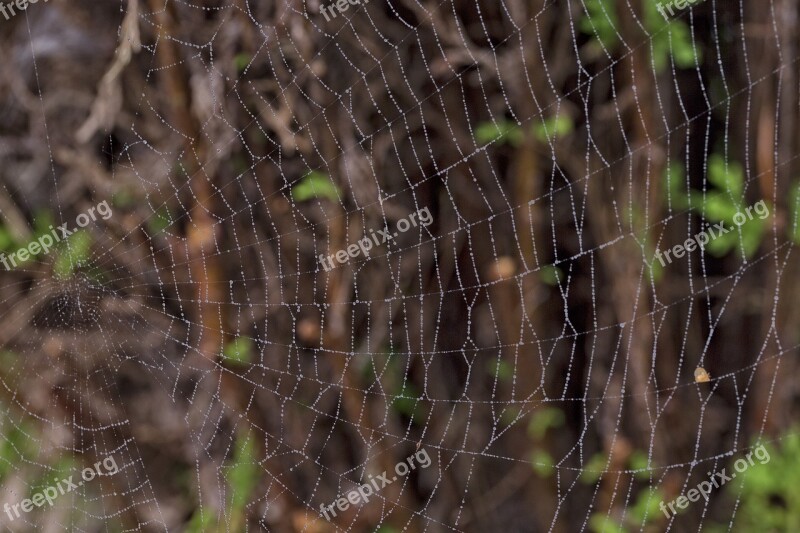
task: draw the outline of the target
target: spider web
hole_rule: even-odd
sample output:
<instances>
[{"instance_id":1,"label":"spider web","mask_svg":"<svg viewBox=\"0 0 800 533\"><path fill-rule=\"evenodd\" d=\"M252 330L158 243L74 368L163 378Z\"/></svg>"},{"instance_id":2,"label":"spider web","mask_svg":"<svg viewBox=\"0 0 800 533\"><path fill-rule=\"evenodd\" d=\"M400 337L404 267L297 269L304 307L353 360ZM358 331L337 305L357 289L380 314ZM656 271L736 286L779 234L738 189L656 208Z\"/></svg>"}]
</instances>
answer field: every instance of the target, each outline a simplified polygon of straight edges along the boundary
<instances>
[{"instance_id":1,"label":"spider web","mask_svg":"<svg viewBox=\"0 0 800 533\"><path fill-rule=\"evenodd\" d=\"M1 201L6 255L106 200L114 213L3 275L1 474L4 502L15 504L111 456L119 468L16 518L0 513L8 530L171 531L639 531L698 529L735 530L749 519L745 488L731 483L672 517L657 505L675 499L763 442L780 441L784 410L773 404L791 399L785 359L800 343L790 331L795 316L781 296L795 269L791 254L795 210L783 199L796 157L776 126L796 102L790 94L795 66L779 6L707 0L663 18L652 4L608 1L380 2L353 5L327 21L316 2L144 0L98 4L54 1L32 5L1 30L10 58L4 70ZM762 197L771 215L660 268L655 256ZM393 479L366 501L347 503L347 494L386 471ZM418 464L408 475L391 475L412 455ZM694 383L697 367L711 374L709 383Z\"/></svg>"}]
</instances>

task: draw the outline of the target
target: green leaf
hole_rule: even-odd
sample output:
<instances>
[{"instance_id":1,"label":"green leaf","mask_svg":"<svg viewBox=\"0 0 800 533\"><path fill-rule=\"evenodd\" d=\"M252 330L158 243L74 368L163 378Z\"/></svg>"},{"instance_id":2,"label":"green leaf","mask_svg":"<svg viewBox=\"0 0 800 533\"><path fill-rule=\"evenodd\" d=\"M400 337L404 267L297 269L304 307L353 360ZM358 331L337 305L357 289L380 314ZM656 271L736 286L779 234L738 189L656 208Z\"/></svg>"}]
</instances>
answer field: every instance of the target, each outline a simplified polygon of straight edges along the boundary
<instances>
[{"instance_id":1,"label":"green leaf","mask_svg":"<svg viewBox=\"0 0 800 533\"><path fill-rule=\"evenodd\" d=\"M664 268L659 260L655 256L656 251L651 248L650 255L652 259L648 265L649 268L644 272L647 276L648 280L654 283L658 283L663 277Z\"/></svg>"},{"instance_id":2,"label":"green leaf","mask_svg":"<svg viewBox=\"0 0 800 533\"><path fill-rule=\"evenodd\" d=\"M643 2L645 25L651 38L651 52L654 65L657 73L661 73L669 65L669 57L672 56L675 66L679 68L695 68L702 60L702 51L696 43L692 44L691 35L688 26L683 20L676 18L667 20L658 11L657 6L658 2L654 1Z\"/></svg>"},{"instance_id":3,"label":"green leaf","mask_svg":"<svg viewBox=\"0 0 800 533\"><path fill-rule=\"evenodd\" d=\"M594 533L626 533L625 529L614 521L604 513L594 513L589 520L589 529Z\"/></svg>"},{"instance_id":4,"label":"green leaf","mask_svg":"<svg viewBox=\"0 0 800 533\"><path fill-rule=\"evenodd\" d=\"M422 396L411 381L406 378L405 360L393 351L397 348L392 345L384 375L387 388L389 392L388 396L391 409L397 413L405 416L417 424L423 423L426 417L424 402L421 400Z\"/></svg>"},{"instance_id":5,"label":"green leaf","mask_svg":"<svg viewBox=\"0 0 800 533\"><path fill-rule=\"evenodd\" d=\"M734 216L738 211L737 206L732 202L727 194L720 192L711 192L706 195L704 209L706 218L713 221L732 221Z\"/></svg>"},{"instance_id":6,"label":"green leaf","mask_svg":"<svg viewBox=\"0 0 800 533\"><path fill-rule=\"evenodd\" d=\"M198 509L193 515L187 527L187 533L207 533L214 530L213 526L217 520L215 514L208 509L202 511Z\"/></svg>"},{"instance_id":7,"label":"green leaf","mask_svg":"<svg viewBox=\"0 0 800 533\"><path fill-rule=\"evenodd\" d=\"M546 265L541 268L539 272L539 276L542 282L546 284L551 286L555 286L565 279L565 276L562 270L558 267L554 265Z\"/></svg>"},{"instance_id":8,"label":"green leaf","mask_svg":"<svg viewBox=\"0 0 800 533\"><path fill-rule=\"evenodd\" d=\"M639 450L634 450L631 454L628 461L631 469L638 471L633 475L638 479L649 479L650 475L649 469L650 471L648 456L643 452Z\"/></svg>"},{"instance_id":9,"label":"green leaf","mask_svg":"<svg viewBox=\"0 0 800 533\"><path fill-rule=\"evenodd\" d=\"M32 235L25 244L19 248L27 248L30 244L38 241L38 239L44 235L50 235L52 240L53 229L51 229L54 224L53 220L52 213L46 210L41 210L36 213L33 220L33 226L34 230ZM43 253L45 251L41 249L36 254L30 253L31 259ZM19 262L18 257L17 260Z\"/></svg>"},{"instance_id":10,"label":"green leaf","mask_svg":"<svg viewBox=\"0 0 800 533\"><path fill-rule=\"evenodd\" d=\"M238 53L234 58L234 64L236 68L237 74L242 74L250 63L251 58L248 54L242 53Z\"/></svg>"},{"instance_id":11,"label":"green leaf","mask_svg":"<svg viewBox=\"0 0 800 533\"><path fill-rule=\"evenodd\" d=\"M74 457L67 455L57 455L52 461L28 488L28 495L31 496L38 492L40 492L47 487L54 485L56 480L68 478L72 474L80 468Z\"/></svg>"},{"instance_id":12,"label":"green leaf","mask_svg":"<svg viewBox=\"0 0 800 533\"><path fill-rule=\"evenodd\" d=\"M391 407L397 412L404 415L417 423L422 422L422 414L419 405L419 395L415 388L410 382L405 381L400 392L392 397Z\"/></svg>"},{"instance_id":13,"label":"green leaf","mask_svg":"<svg viewBox=\"0 0 800 533\"><path fill-rule=\"evenodd\" d=\"M800 488L796 481L800 475L800 438L797 434L798 428L787 428L787 432L779 441L779 447L763 443L763 449L755 444L749 452L743 452L736 459L742 459L751 453L753 463L732 482L722 486L730 502L739 501L741 507L737 510L736 531L800 531Z\"/></svg>"},{"instance_id":14,"label":"green leaf","mask_svg":"<svg viewBox=\"0 0 800 533\"><path fill-rule=\"evenodd\" d=\"M71 235L59 245L57 255L53 268L55 277L59 279L68 279L72 277L76 270L86 265L89 259L92 242L91 236L87 231L79 230Z\"/></svg>"},{"instance_id":15,"label":"green leaf","mask_svg":"<svg viewBox=\"0 0 800 533\"><path fill-rule=\"evenodd\" d=\"M564 137L573 131L574 127L572 120L564 114L549 118L534 125L534 135L540 142L545 143L552 142L558 137Z\"/></svg>"},{"instance_id":16,"label":"green leaf","mask_svg":"<svg viewBox=\"0 0 800 533\"><path fill-rule=\"evenodd\" d=\"M560 427L565 423L565 415L561 409L554 407L544 407L538 409L531 415L527 430L530 436L537 439L542 439L548 429Z\"/></svg>"},{"instance_id":17,"label":"green leaf","mask_svg":"<svg viewBox=\"0 0 800 533\"><path fill-rule=\"evenodd\" d=\"M153 216L147 219L146 223L151 234L156 235L160 233L173 224L173 217L166 206L161 206L153 215Z\"/></svg>"},{"instance_id":18,"label":"green leaf","mask_svg":"<svg viewBox=\"0 0 800 533\"><path fill-rule=\"evenodd\" d=\"M641 525L658 519L660 511L659 504L663 500L663 496L660 490L649 486L648 490L644 490L639 493L636 501L629 511L630 516L633 522Z\"/></svg>"},{"instance_id":19,"label":"green leaf","mask_svg":"<svg viewBox=\"0 0 800 533\"><path fill-rule=\"evenodd\" d=\"M759 219L753 219L741 226L742 234L742 244L745 257L749 258L753 257L761 246L762 238L764 231L764 221Z\"/></svg>"},{"instance_id":20,"label":"green leaf","mask_svg":"<svg viewBox=\"0 0 800 533\"><path fill-rule=\"evenodd\" d=\"M52 213L48 210L40 210L35 214L33 219L34 235L34 241L43 235L52 233L51 225L52 227L54 224L54 219Z\"/></svg>"},{"instance_id":21,"label":"green leaf","mask_svg":"<svg viewBox=\"0 0 800 533\"><path fill-rule=\"evenodd\" d=\"M231 488L230 507L233 515L243 512L250 499L250 495L257 486L260 476L254 442L252 438L248 435L237 437L233 463L228 472L227 479Z\"/></svg>"},{"instance_id":22,"label":"green leaf","mask_svg":"<svg viewBox=\"0 0 800 533\"><path fill-rule=\"evenodd\" d=\"M739 238L736 232L732 231L723 235L718 235L707 244L705 248L711 256L720 258L725 256L739 244Z\"/></svg>"},{"instance_id":23,"label":"green leaf","mask_svg":"<svg viewBox=\"0 0 800 533\"><path fill-rule=\"evenodd\" d=\"M519 408L513 407L505 407L502 412L500 417L500 421L503 426L510 426L516 422L520 419L520 412Z\"/></svg>"},{"instance_id":24,"label":"green leaf","mask_svg":"<svg viewBox=\"0 0 800 533\"><path fill-rule=\"evenodd\" d=\"M693 190L689 192L688 198L687 207L698 213L702 213L705 210L707 194L704 198L703 193Z\"/></svg>"},{"instance_id":25,"label":"green leaf","mask_svg":"<svg viewBox=\"0 0 800 533\"><path fill-rule=\"evenodd\" d=\"M741 165L735 162L729 162L726 167L725 159L719 154L713 154L709 157L708 168L708 180L721 191L728 193L736 199L740 199L743 192L744 182L744 173Z\"/></svg>"},{"instance_id":26,"label":"green leaf","mask_svg":"<svg viewBox=\"0 0 800 533\"><path fill-rule=\"evenodd\" d=\"M796 245L800 245L800 181L794 184L790 190L789 205L791 216L790 220L789 235L791 239Z\"/></svg>"},{"instance_id":27,"label":"green leaf","mask_svg":"<svg viewBox=\"0 0 800 533\"><path fill-rule=\"evenodd\" d=\"M491 360L487 361L487 371L496 378L506 382L511 379L513 375L512 365L505 361L497 359L499 360Z\"/></svg>"},{"instance_id":28,"label":"green leaf","mask_svg":"<svg viewBox=\"0 0 800 533\"><path fill-rule=\"evenodd\" d=\"M696 48L692 41L690 32L688 26L682 21L675 21L670 26L669 37L671 37L670 46L670 51L676 66L683 69L696 67L702 62L702 52L700 48Z\"/></svg>"},{"instance_id":29,"label":"green leaf","mask_svg":"<svg viewBox=\"0 0 800 533\"><path fill-rule=\"evenodd\" d=\"M522 141L523 137L522 129L514 122L506 119L502 119L495 121L482 123L477 126L475 133L477 142L483 145L495 142L501 145L506 144L510 144L515 147Z\"/></svg>"},{"instance_id":30,"label":"green leaf","mask_svg":"<svg viewBox=\"0 0 800 533\"><path fill-rule=\"evenodd\" d=\"M552 475L555 469L555 465L551 456L547 451L541 450L534 450L531 454L532 467L541 477L548 477Z\"/></svg>"},{"instance_id":31,"label":"green leaf","mask_svg":"<svg viewBox=\"0 0 800 533\"><path fill-rule=\"evenodd\" d=\"M246 365L252 362L253 358L254 343L250 338L244 337L237 337L236 339L226 344L223 350L223 356L225 360L238 364Z\"/></svg>"},{"instance_id":32,"label":"green leaf","mask_svg":"<svg viewBox=\"0 0 800 533\"><path fill-rule=\"evenodd\" d=\"M134 195L128 190L124 189L120 189L112 195L112 204L116 207L124 209L134 206L135 200Z\"/></svg>"},{"instance_id":33,"label":"green leaf","mask_svg":"<svg viewBox=\"0 0 800 533\"><path fill-rule=\"evenodd\" d=\"M6 251L13 248L14 242L13 238L8 230L5 226L0 226L0 251Z\"/></svg>"},{"instance_id":34,"label":"green leaf","mask_svg":"<svg viewBox=\"0 0 800 533\"><path fill-rule=\"evenodd\" d=\"M22 423L12 423L7 417L5 421L10 427L0 439L0 479L5 479L7 475L18 470L18 465L26 461L30 461L35 459L38 453L38 442L32 428L28 424Z\"/></svg>"},{"instance_id":35,"label":"green leaf","mask_svg":"<svg viewBox=\"0 0 800 533\"><path fill-rule=\"evenodd\" d=\"M602 453L597 453L591 457L581 472L581 477L582 481L588 484L595 484L605 472L607 468L607 459Z\"/></svg>"},{"instance_id":36,"label":"green leaf","mask_svg":"<svg viewBox=\"0 0 800 533\"><path fill-rule=\"evenodd\" d=\"M744 174L741 164L734 162L727 162L721 154L712 154L708 161L708 182L715 188L703 194L697 191L690 191L686 203L689 208L712 222L724 222L725 226L734 230L721 235L716 235L704 248L712 256L723 257L736 248L745 257L752 257L761 245L765 225L762 219L749 219L737 229L734 218L737 214L745 214L743 209L744 191ZM681 201L675 204L682 204L685 194L679 192L680 186L679 179L683 180L683 170L670 165L665 178L667 190Z\"/></svg>"},{"instance_id":37,"label":"green leaf","mask_svg":"<svg viewBox=\"0 0 800 533\"><path fill-rule=\"evenodd\" d=\"M340 189L331 181L327 175L316 171L312 171L300 180L298 184L293 187L291 194L293 200L299 202L317 198L326 198L332 200L338 200L341 196Z\"/></svg>"},{"instance_id":38,"label":"green leaf","mask_svg":"<svg viewBox=\"0 0 800 533\"><path fill-rule=\"evenodd\" d=\"M678 210L683 210L689 207L689 200L686 190L685 172L682 164L675 161L672 161L665 167L663 179L665 191L665 200L668 208L672 208Z\"/></svg>"},{"instance_id":39,"label":"green leaf","mask_svg":"<svg viewBox=\"0 0 800 533\"><path fill-rule=\"evenodd\" d=\"M619 24L613 0L586 0L585 3L587 12L580 20L580 28L583 33L592 36L594 43L601 46L610 52L614 49L619 41L619 33L617 29Z\"/></svg>"}]
</instances>

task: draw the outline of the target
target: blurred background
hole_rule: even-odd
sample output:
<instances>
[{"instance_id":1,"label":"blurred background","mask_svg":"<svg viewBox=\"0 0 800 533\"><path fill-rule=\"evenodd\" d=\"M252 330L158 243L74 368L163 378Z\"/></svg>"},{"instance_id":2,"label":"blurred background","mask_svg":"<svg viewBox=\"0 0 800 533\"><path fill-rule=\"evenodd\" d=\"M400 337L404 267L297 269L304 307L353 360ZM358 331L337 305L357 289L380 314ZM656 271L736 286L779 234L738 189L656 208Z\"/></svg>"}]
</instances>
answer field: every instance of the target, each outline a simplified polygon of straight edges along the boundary
<instances>
[{"instance_id":1,"label":"blurred background","mask_svg":"<svg viewBox=\"0 0 800 533\"><path fill-rule=\"evenodd\" d=\"M120 468L19 517L0 512L3 531L541 532L796 531L800 523L800 439L797 435L798 271L798 8L795 1L707 0L662 14L651 0L370 0L326 20L318 0L52 0L28 5L0 23L0 249L7 257L105 201L114 214L93 221L61 242L0 273L0 493L12 505L111 455ZM423 448L433 461L327 521L319 510ZM771 457L674 516L658 509L763 444ZM733 215L763 199L770 212L663 266L654 257L716 223L733 227ZM400 221L425 208L433 218L326 272L318 262L377 230L395 231Z\"/></svg>"}]
</instances>

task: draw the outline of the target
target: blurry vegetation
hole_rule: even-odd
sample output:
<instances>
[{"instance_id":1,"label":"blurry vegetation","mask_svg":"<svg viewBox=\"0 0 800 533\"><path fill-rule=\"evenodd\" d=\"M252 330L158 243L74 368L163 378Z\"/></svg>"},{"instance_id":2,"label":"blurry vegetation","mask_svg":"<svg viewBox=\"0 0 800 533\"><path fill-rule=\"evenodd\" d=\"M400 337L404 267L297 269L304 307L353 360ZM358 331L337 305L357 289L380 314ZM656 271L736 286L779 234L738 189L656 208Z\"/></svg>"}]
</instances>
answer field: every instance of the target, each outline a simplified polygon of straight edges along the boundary
<instances>
[{"instance_id":1,"label":"blurry vegetation","mask_svg":"<svg viewBox=\"0 0 800 533\"><path fill-rule=\"evenodd\" d=\"M663 499L663 494L661 490L652 486L645 486L632 494L637 494L632 504L628 506L623 519L613 518L602 512L596 512L592 514L589 523L590 530L594 533L632 533L660 521L663 517L659 509L659 504ZM639 450L634 450L627 459L627 469L634 472L623 477L632 483L637 480L645 484L650 478L651 466L645 453ZM607 463L607 458L601 454L595 454L587 464L587 470L583 472L581 478L585 483L594 484L599 482ZM618 476L616 472L607 475Z\"/></svg>"},{"instance_id":2,"label":"blurry vegetation","mask_svg":"<svg viewBox=\"0 0 800 533\"><path fill-rule=\"evenodd\" d=\"M423 423L428 415L422 396L418 389L406 375L406 363L403 356L397 352L397 347L387 346L379 353L374 354L369 360L364 363L361 373L367 390L374 390L379 386L386 391L386 397L390 407L394 413L406 417L415 423Z\"/></svg>"},{"instance_id":3,"label":"blurry vegetation","mask_svg":"<svg viewBox=\"0 0 800 533\"><path fill-rule=\"evenodd\" d=\"M702 60L702 51L692 39L688 24L679 18L667 20L658 12L655 1L642 2L645 28L651 36L650 44L653 63L657 73L663 72L668 65L671 56L676 67L682 69L696 67ZM580 30L591 37L596 53L602 52L610 54L616 51L620 42L620 28L614 0L585 0L587 13L580 21Z\"/></svg>"},{"instance_id":4,"label":"blurry vegetation","mask_svg":"<svg viewBox=\"0 0 800 533\"><path fill-rule=\"evenodd\" d=\"M223 350L223 356L224 360L240 365L247 365L253 362L254 343L249 337L239 337L234 340L226 344Z\"/></svg>"},{"instance_id":5,"label":"blurry vegetation","mask_svg":"<svg viewBox=\"0 0 800 533\"><path fill-rule=\"evenodd\" d=\"M619 22L613 0L585 0L586 12L584 16L580 19L580 28L583 33L592 36L595 44L607 53L613 51L619 39Z\"/></svg>"},{"instance_id":6,"label":"blurry vegetation","mask_svg":"<svg viewBox=\"0 0 800 533\"><path fill-rule=\"evenodd\" d=\"M511 120L501 118L495 120L482 123L477 126L475 132L475 137L478 143L483 144L496 143L499 145L509 144L513 146L519 145L523 138L523 133L521 127Z\"/></svg>"},{"instance_id":7,"label":"blurry vegetation","mask_svg":"<svg viewBox=\"0 0 800 533\"><path fill-rule=\"evenodd\" d=\"M589 530L593 533L633 533L647 527L651 527L663 517L659 509L659 504L663 499L663 495L660 490L652 487L648 487L639 491L633 504L627 508L624 519L622 522L603 513L597 512L592 514L589 521Z\"/></svg>"},{"instance_id":8,"label":"blurry vegetation","mask_svg":"<svg viewBox=\"0 0 800 533\"><path fill-rule=\"evenodd\" d=\"M53 267L54 275L59 279L67 279L73 276L78 269L88 264L92 243L92 237L86 230L79 230L74 233L63 240L56 246L55 259Z\"/></svg>"},{"instance_id":9,"label":"blurry vegetation","mask_svg":"<svg viewBox=\"0 0 800 533\"><path fill-rule=\"evenodd\" d=\"M190 521L186 533L220 533L224 531L243 531L246 520L245 513L247 504L251 502L254 496L253 492L258 485L261 470L256 454L255 444L249 433L245 432L238 436L235 442L236 447L231 462L227 467L228 496L225 514L227 519L222 521L207 508L197 510Z\"/></svg>"},{"instance_id":10,"label":"blurry vegetation","mask_svg":"<svg viewBox=\"0 0 800 533\"><path fill-rule=\"evenodd\" d=\"M118 191L113 194L112 199L112 205L117 208L123 209L127 209L133 207L136 201L135 196L133 192L129 190L121 187Z\"/></svg>"},{"instance_id":11,"label":"blurry vegetation","mask_svg":"<svg viewBox=\"0 0 800 533\"><path fill-rule=\"evenodd\" d=\"M15 261L18 268L46 255L54 254L53 271L55 278L63 280L71 278L77 270L88 264L91 253L92 237L88 231L81 229L74 232L65 239L57 241L53 238L53 245L45 255L45 250L40 247L36 253L29 252L29 258L23 261L19 256L15 254ZM33 233L24 243L15 241L6 227L0 224L0 251L8 253L16 253L19 249L27 248L31 244L38 241L41 236L48 235L53 237L54 225L54 218L52 212L48 210L41 210L33 217ZM56 235L61 238L60 230L55 229Z\"/></svg>"},{"instance_id":12,"label":"blurry vegetation","mask_svg":"<svg viewBox=\"0 0 800 533\"><path fill-rule=\"evenodd\" d=\"M545 406L536 409L530 418L528 425L528 434L537 439L542 439L549 429L559 428L563 427L566 422L565 414L560 408Z\"/></svg>"},{"instance_id":13,"label":"blurry vegetation","mask_svg":"<svg viewBox=\"0 0 800 533\"><path fill-rule=\"evenodd\" d=\"M547 431L561 428L566 424L566 419L564 413L560 408L548 406L536 408L528 420L527 432L534 444L534 448L530 456L531 465L538 475L544 477L548 477L554 474L555 470L555 462L550 452L542 447L542 443Z\"/></svg>"},{"instance_id":14,"label":"blurry vegetation","mask_svg":"<svg viewBox=\"0 0 800 533\"><path fill-rule=\"evenodd\" d=\"M146 223L149 230L153 235L157 235L163 232L174 224L175 220L166 205L162 205L147 219Z\"/></svg>"},{"instance_id":15,"label":"blurry vegetation","mask_svg":"<svg viewBox=\"0 0 800 533\"><path fill-rule=\"evenodd\" d=\"M52 233L53 217L52 213L48 210L40 210L33 216L33 235L24 242L17 241L13 237L10 230L4 225L0 223L0 252L10 253L14 253L21 248L26 247L31 243L36 241L43 235ZM15 260L18 266L23 265L31 261L37 256L42 255L43 251L41 250L36 253L30 253L30 258L24 261L15 256Z\"/></svg>"},{"instance_id":16,"label":"blurry vegetation","mask_svg":"<svg viewBox=\"0 0 800 533\"><path fill-rule=\"evenodd\" d=\"M498 358L498 359L487 361L487 370L489 374L502 381L509 381L513 376L513 368L511 364Z\"/></svg>"},{"instance_id":17,"label":"blurry vegetation","mask_svg":"<svg viewBox=\"0 0 800 533\"><path fill-rule=\"evenodd\" d=\"M651 36L650 44L652 52L652 57L656 72L661 74L670 64L670 56L676 67L682 69L694 68L701 64L703 55L697 40L693 40L688 24L680 18L673 18L668 21L658 12L655 1L643 2L645 27Z\"/></svg>"},{"instance_id":18,"label":"blurry vegetation","mask_svg":"<svg viewBox=\"0 0 800 533\"><path fill-rule=\"evenodd\" d=\"M227 477L230 489L230 497L228 498L229 522L231 529L235 531L243 529L246 522L245 512L248 503L252 502L253 492L258 485L261 469L256 455L255 444L248 431L244 436L239 436L236 440L236 447L232 464L228 472Z\"/></svg>"},{"instance_id":19,"label":"blurry vegetation","mask_svg":"<svg viewBox=\"0 0 800 533\"><path fill-rule=\"evenodd\" d=\"M736 248L746 257L751 258L760 247L767 219L762 220L755 215L741 226L734 225L734 216L738 213L744 214L747 207L744 191L744 174L741 165L735 162L727 162L720 154L712 154L708 161L708 183L713 186L710 190L702 192L693 190L686 191L685 173L681 164L673 162L666 168L665 179L667 186L665 200L666 206L679 210L688 209L713 223L723 222L726 228L733 229L726 234L716 235L704 248L714 257L723 257ZM707 229L703 227L696 232Z\"/></svg>"},{"instance_id":20,"label":"blurry vegetation","mask_svg":"<svg viewBox=\"0 0 800 533\"><path fill-rule=\"evenodd\" d=\"M539 274L540 279L546 284L550 286L556 286L567 278L564 273L558 266L552 265L545 265L540 269Z\"/></svg>"},{"instance_id":21,"label":"blurry vegetation","mask_svg":"<svg viewBox=\"0 0 800 533\"><path fill-rule=\"evenodd\" d=\"M316 198L325 198L331 200L337 200L341 198L342 193L326 174L316 171L312 171L299 181L300 182L292 188L291 196L294 201L300 202Z\"/></svg>"},{"instance_id":22,"label":"blurry vegetation","mask_svg":"<svg viewBox=\"0 0 800 533\"><path fill-rule=\"evenodd\" d=\"M234 58L234 63L236 68L237 74L242 74L246 69L252 60L252 58L248 54L242 53L238 53Z\"/></svg>"},{"instance_id":23,"label":"blurry vegetation","mask_svg":"<svg viewBox=\"0 0 800 533\"><path fill-rule=\"evenodd\" d=\"M789 237L795 245L800 245L800 181L796 181L791 187L789 199L789 211L791 219L790 220L788 234L789 232Z\"/></svg>"},{"instance_id":24,"label":"blurry vegetation","mask_svg":"<svg viewBox=\"0 0 800 533\"><path fill-rule=\"evenodd\" d=\"M393 386L389 393L392 409L398 413L407 417L418 424L423 424L427 417L427 413L421 398L421 394L413 383L405 377L400 366L400 362L389 365L392 369L389 373ZM399 358L394 360L399 361Z\"/></svg>"},{"instance_id":25,"label":"blurry vegetation","mask_svg":"<svg viewBox=\"0 0 800 533\"><path fill-rule=\"evenodd\" d=\"M738 474L734 482L729 482L723 487L725 495L730 503L739 500L734 530L744 532L754 531L773 532L783 532L800 531L800 457L800 427L795 427L780 440L778 445L764 444L770 459L762 465L758 459L742 474ZM712 531L725 531L728 524L719 524L718 528ZM759 447L754 444L752 448Z\"/></svg>"},{"instance_id":26,"label":"blurry vegetation","mask_svg":"<svg viewBox=\"0 0 800 533\"><path fill-rule=\"evenodd\" d=\"M573 132L574 126L572 120L567 116L562 114L557 116L549 118L547 120L535 122L533 130L535 137L542 143L550 143L554 142L556 138L565 137Z\"/></svg>"},{"instance_id":27,"label":"blurry vegetation","mask_svg":"<svg viewBox=\"0 0 800 533\"><path fill-rule=\"evenodd\" d=\"M8 475L18 470L19 466L36 460L39 448L37 437L32 426L24 423L15 423L5 414L3 418L2 433L0 433L0 465L0 480L5 480Z\"/></svg>"},{"instance_id":28,"label":"blurry vegetation","mask_svg":"<svg viewBox=\"0 0 800 533\"><path fill-rule=\"evenodd\" d=\"M475 140L482 145L496 143L501 146L505 145L518 146L524 138L524 132L522 127L513 121L502 118L496 120L479 123L475 129ZM531 129L533 136L542 143L554 142L556 138L568 136L574 130L574 124L568 116L562 114L545 120L534 120Z\"/></svg>"}]
</instances>

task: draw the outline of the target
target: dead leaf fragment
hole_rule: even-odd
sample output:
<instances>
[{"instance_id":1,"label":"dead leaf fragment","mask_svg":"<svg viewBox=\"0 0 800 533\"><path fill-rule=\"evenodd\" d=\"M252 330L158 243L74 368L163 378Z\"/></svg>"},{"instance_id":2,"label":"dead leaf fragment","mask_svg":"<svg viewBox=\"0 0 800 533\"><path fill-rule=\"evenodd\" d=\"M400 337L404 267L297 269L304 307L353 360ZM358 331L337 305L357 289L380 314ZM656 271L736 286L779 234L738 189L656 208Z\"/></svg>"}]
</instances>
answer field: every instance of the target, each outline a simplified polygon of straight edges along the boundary
<instances>
[{"instance_id":1,"label":"dead leaf fragment","mask_svg":"<svg viewBox=\"0 0 800 533\"><path fill-rule=\"evenodd\" d=\"M712 379L710 375L703 367L698 367L694 373L696 383L703 383L708 382Z\"/></svg>"}]
</instances>

